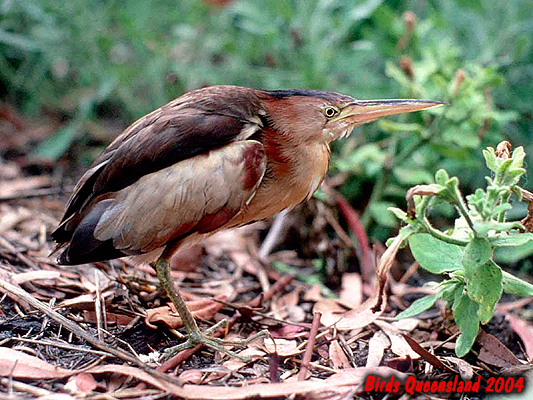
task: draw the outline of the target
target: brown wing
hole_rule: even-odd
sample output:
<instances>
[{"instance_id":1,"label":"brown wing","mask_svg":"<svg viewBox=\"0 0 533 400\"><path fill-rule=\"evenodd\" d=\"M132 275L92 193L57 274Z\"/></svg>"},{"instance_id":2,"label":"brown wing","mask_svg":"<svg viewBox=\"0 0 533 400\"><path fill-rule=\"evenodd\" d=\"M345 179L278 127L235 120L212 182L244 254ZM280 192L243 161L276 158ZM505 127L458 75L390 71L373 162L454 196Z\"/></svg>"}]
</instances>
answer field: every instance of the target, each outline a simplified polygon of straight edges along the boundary
<instances>
[{"instance_id":1,"label":"brown wing","mask_svg":"<svg viewBox=\"0 0 533 400\"><path fill-rule=\"evenodd\" d=\"M146 253L165 246L168 242L180 240L195 233L200 234L212 232L225 224L241 211L252 198L260 183L266 167L263 145L257 141L246 140L228 144L221 148L179 162L171 166L144 176L125 188L89 204L87 212L75 228L71 239L57 261L62 264L77 264Z\"/></svg>"},{"instance_id":2,"label":"brown wing","mask_svg":"<svg viewBox=\"0 0 533 400\"><path fill-rule=\"evenodd\" d=\"M227 86L215 86L187 93L181 97L140 119L128 128L108 146L79 181L67 205L66 211L60 225L51 235L54 240L60 244L70 241L76 228L90 211L89 204L99 204L111 193L117 192L138 181L141 177L158 171L180 162L223 146L236 140L246 139L260 128L256 115L259 105L255 92L251 89ZM238 97L238 102L230 100Z\"/></svg>"}]
</instances>

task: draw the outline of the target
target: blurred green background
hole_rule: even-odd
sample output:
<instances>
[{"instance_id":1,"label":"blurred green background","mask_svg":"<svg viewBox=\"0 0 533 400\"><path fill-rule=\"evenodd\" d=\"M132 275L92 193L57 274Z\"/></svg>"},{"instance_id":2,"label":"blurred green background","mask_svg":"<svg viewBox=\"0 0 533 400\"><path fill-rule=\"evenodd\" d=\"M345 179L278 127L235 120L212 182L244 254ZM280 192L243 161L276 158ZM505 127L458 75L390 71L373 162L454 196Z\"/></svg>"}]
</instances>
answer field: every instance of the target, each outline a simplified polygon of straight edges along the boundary
<instances>
[{"instance_id":1,"label":"blurred green background","mask_svg":"<svg viewBox=\"0 0 533 400\"><path fill-rule=\"evenodd\" d=\"M330 173L339 189L363 215L363 222L374 238L384 240L399 223L385 209L391 205L405 206L405 190L412 185L431 182L437 168L446 168L451 175L459 175L465 193L484 183L485 169L480 150L505 138L533 155L531 136L533 132L533 7L530 0L396 0L255 0L216 1L78 0L0 0L0 101L31 122L51 127L46 135L28 140L16 148L3 145L1 157L8 159L24 156L54 161L74 161L84 169L111 139L134 120L190 89L216 84L230 84L269 89L310 88L337 91L363 99L405 97L434 99L449 102L449 106L422 113L404 115L357 128L350 139L335 144ZM517 207L517 218L526 209ZM439 210L446 215L454 210Z\"/></svg>"}]
</instances>

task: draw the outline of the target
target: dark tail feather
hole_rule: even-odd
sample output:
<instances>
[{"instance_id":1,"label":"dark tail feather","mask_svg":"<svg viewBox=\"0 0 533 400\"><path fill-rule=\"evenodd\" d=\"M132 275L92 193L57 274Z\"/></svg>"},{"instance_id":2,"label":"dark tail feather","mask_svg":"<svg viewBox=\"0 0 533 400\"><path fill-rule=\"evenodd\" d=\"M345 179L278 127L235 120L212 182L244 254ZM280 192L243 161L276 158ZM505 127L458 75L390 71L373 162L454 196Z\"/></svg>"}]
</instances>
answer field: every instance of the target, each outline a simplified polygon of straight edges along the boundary
<instances>
[{"instance_id":1,"label":"dark tail feather","mask_svg":"<svg viewBox=\"0 0 533 400\"><path fill-rule=\"evenodd\" d=\"M57 262L62 265L73 265L101 261L123 257L129 255L119 250L114 248L112 240L100 241L94 237L94 232L100 219L107 208L113 200L109 199L100 202L96 204L88 215L87 214L76 228L70 240L62 254L57 258ZM59 244L54 252L60 249L65 244Z\"/></svg>"}]
</instances>

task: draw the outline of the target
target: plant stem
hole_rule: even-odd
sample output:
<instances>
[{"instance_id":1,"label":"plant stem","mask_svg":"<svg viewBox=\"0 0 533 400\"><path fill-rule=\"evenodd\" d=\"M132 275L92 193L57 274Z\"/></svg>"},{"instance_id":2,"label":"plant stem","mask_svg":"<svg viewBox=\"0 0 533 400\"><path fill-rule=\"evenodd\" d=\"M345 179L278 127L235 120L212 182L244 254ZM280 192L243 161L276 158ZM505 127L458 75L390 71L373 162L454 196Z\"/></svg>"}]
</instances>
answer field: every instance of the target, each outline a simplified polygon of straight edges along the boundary
<instances>
[{"instance_id":1,"label":"plant stem","mask_svg":"<svg viewBox=\"0 0 533 400\"><path fill-rule=\"evenodd\" d=\"M465 219L468 225L473 232L476 237L478 236L478 235L474 227L474 225L467 210L466 206L458 189L457 190L456 206L459 212Z\"/></svg>"},{"instance_id":2,"label":"plant stem","mask_svg":"<svg viewBox=\"0 0 533 400\"><path fill-rule=\"evenodd\" d=\"M427 217L424 217L423 221L423 225L427 232L436 238L447 243L462 246L466 246L469 242L464 240L456 239L451 237L432 227Z\"/></svg>"},{"instance_id":3,"label":"plant stem","mask_svg":"<svg viewBox=\"0 0 533 400\"><path fill-rule=\"evenodd\" d=\"M511 195L511 192L508 193L503 195L502 196L500 203L500 204L504 204L508 203ZM505 219L506 211L501 211L498 216L497 220L499 221L497 222L505 222Z\"/></svg>"}]
</instances>

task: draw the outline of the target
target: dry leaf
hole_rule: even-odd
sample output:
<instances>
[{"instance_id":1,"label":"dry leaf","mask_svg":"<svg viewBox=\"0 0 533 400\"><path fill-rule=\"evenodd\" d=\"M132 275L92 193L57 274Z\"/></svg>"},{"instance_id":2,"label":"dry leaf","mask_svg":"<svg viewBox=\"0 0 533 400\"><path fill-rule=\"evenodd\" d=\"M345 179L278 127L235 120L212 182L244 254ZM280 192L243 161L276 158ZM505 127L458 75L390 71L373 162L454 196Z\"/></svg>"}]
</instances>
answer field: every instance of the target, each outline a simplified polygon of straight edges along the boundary
<instances>
[{"instance_id":1,"label":"dry leaf","mask_svg":"<svg viewBox=\"0 0 533 400\"><path fill-rule=\"evenodd\" d=\"M357 273L344 273L342 277L341 290L339 296L342 304L350 308L354 308L358 306L362 303L363 299L363 285L361 275Z\"/></svg>"},{"instance_id":2,"label":"dry leaf","mask_svg":"<svg viewBox=\"0 0 533 400\"><path fill-rule=\"evenodd\" d=\"M351 330L365 327L375 321L383 312L387 301L385 299L382 303L383 308L377 312L372 311L376 303L375 298L369 298L362 304L353 310L347 311L331 299L325 299L315 304L313 311L322 313L321 323L325 326L335 325L338 331ZM386 295L383 297L386 299Z\"/></svg>"},{"instance_id":3,"label":"dry leaf","mask_svg":"<svg viewBox=\"0 0 533 400\"><path fill-rule=\"evenodd\" d=\"M511 327L519 336L524 344L525 350L527 355L531 360L533 357L533 327L526 321L507 313L506 318L509 323Z\"/></svg>"},{"instance_id":4,"label":"dry leaf","mask_svg":"<svg viewBox=\"0 0 533 400\"><path fill-rule=\"evenodd\" d=\"M157 329L156 323L161 322L174 329L181 327L183 324L173 304L168 304L168 305L147 310L146 311L145 324L154 329ZM211 299L206 299L187 301L186 303L193 316L200 319L209 320L224 306L221 302L226 301L227 297L223 295L215 296L215 300Z\"/></svg>"},{"instance_id":5,"label":"dry leaf","mask_svg":"<svg viewBox=\"0 0 533 400\"><path fill-rule=\"evenodd\" d=\"M368 357L367 358L366 367L375 367L379 366L382 360L385 350L390 347L391 343L387 336L382 330L377 331L369 341Z\"/></svg>"},{"instance_id":6,"label":"dry leaf","mask_svg":"<svg viewBox=\"0 0 533 400\"><path fill-rule=\"evenodd\" d=\"M265 351L256 346L252 345L238 353L239 355L245 357L249 357L253 361L261 358L265 356ZM237 371L248 364L236 358L232 358L222 364L223 366L229 370L227 371Z\"/></svg>"},{"instance_id":7,"label":"dry leaf","mask_svg":"<svg viewBox=\"0 0 533 400\"><path fill-rule=\"evenodd\" d=\"M308 334L305 328L301 326L297 325L285 325L276 330L271 330L270 333L271 337L277 339L281 338L286 339L294 339L303 335L301 334Z\"/></svg>"},{"instance_id":8,"label":"dry leaf","mask_svg":"<svg viewBox=\"0 0 533 400\"><path fill-rule=\"evenodd\" d=\"M179 379L186 383L199 384L202 380L203 373L201 370L197 369L190 369L184 371L179 375Z\"/></svg>"},{"instance_id":9,"label":"dry leaf","mask_svg":"<svg viewBox=\"0 0 533 400\"><path fill-rule=\"evenodd\" d=\"M403 357L408 356L414 359L419 359L420 355L414 351L401 334L393 325L381 320L378 320L373 323L378 326L386 333L389 338L391 342L391 351L398 356Z\"/></svg>"},{"instance_id":10,"label":"dry leaf","mask_svg":"<svg viewBox=\"0 0 533 400\"><path fill-rule=\"evenodd\" d=\"M30 281L37 280L42 280L55 279L60 277L60 271L29 271L23 273L13 274L13 281L19 285Z\"/></svg>"},{"instance_id":11,"label":"dry leaf","mask_svg":"<svg viewBox=\"0 0 533 400\"><path fill-rule=\"evenodd\" d=\"M264 339L264 344L266 348L269 353L277 353L281 357L287 357L299 354L303 353L301 350L297 350L298 344L296 340L276 339L272 340L271 338Z\"/></svg>"},{"instance_id":12,"label":"dry leaf","mask_svg":"<svg viewBox=\"0 0 533 400\"><path fill-rule=\"evenodd\" d=\"M75 371L70 371L50 364L36 357L23 352L4 347L0 347L0 376L5 377L9 377L11 376L16 379L51 379L65 377L77 372Z\"/></svg>"},{"instance_id":13,"label":"dry leaf","mask_svg":"<svg viewBox=\"0 0 533 400\"><path fill-rule=\"evenodd\" d=\"M234 387L200 386L187 384L183 386L179 386L164 380L160 380L140 369L125 365L103 365L86 369L83 373L92 374L113 373L127 376L138 380L160 389L171 395L192 400L236 400L252 398L275 398L298 394L304 394L309 397L314 394L330 391L334 393L361 393L364 388L363 384L367 375L372 374L386 377L393 374L400 380L406 379L406 375L385 367L361 368L350 368L323 380L250 385L242 387ZM49 379L60 378L80 372L75 370L70 371L55 367L37 358L12 349L0 347L0 375L5 377L43 379ZM16 367L14 367L15 360L18 360Z\"/></svg>"},{"instance_id":14,"label":"dry leaf","mask_svg":"<svg viewBox=\"0 0 533 400\"><path fill-rule=\"evenodd\" d=\"M340 370L350 368L351 364L339 343L338 340L334 340L330 343L329 350L329 358L333 365L333 367Z\"/></svg>"},{"instance_id":15,"label":"dry leaf","mask_svg":"<svg viewBox=\"0 0 533 400\"><path fill-rule=\"evenodd\" d=\"M95 390L98 386L97 382L91 374L85 373L81 373L70 377L68 381L65 385L65 389L70 392L74 394L79 393L89 393Z\"/></svg>"},{"instance_id":16,"label":"dry leaf","mask_svg":"<svg viewBox=\"0 0 533 400\"><path fill-rule=\"evenodd\" d=\"M412 338L407 335L401 334L413 350L417 353L425 360L434 367L450 373L455 373L455 371L450 368L440 361L440 359L425 349L417 342Z\"/></svg>"},{"instance_id":17,"label":"dry leaf","mask_svg":"<svg viewBox=\"0 0 533 400\"><path fill-rule=\"evenodd\" d=\"M485 363L499 367L509 367L515 365L523 365L510 350L500 341L492 335L488 334L482 330L480 330L476 340L482 347L479 354L479 359Z\"/></svg>"},{"instance_id":18,"label":"dry leaf","mask_svg":"<svg viewBox=\"0 0 533 400\"><path fill-rule=\"evenodd\" d=\"M471 381L474 375L474 370L472 366L466 361L465 360L454 357L442 357L446 360L454 365L460 376L463 381Z\"/></svg>"}]
</instances>

